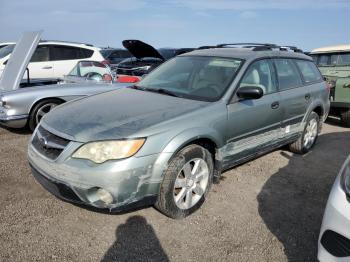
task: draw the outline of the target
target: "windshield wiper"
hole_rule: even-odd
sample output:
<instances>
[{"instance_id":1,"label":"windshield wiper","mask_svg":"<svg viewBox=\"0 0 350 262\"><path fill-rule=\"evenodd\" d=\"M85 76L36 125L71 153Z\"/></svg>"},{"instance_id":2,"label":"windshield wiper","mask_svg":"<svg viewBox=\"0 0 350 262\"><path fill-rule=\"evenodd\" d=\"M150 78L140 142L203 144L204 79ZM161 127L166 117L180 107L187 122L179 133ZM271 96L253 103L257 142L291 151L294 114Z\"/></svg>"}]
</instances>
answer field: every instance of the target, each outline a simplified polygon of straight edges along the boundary
<instances>
[{"instance_id":1,"label":"windshield wiper","mask_svg":"<svg viewBox=\"0 0 350 262\"><path fill-rule=\"evenodd\" d=\"M157 93L171 96L176 97L180 97L180 96L166 89L161 88L157 89L146 88L143 90Z\"/></svg>"},{"instance_id":2,"label":"windshield wiper","mask_svg":"<svg viewBox=\"0 0 350 262\"><path fill-rule=\"evenodd\" d=\"M145 88L140 86L134 85L130 85L132 86L127 86L127 88L130 88L140 90L145 91Z\"/></svg>"},{"instance_id":3,"label":"windshield wiper","mask_svg":"<svg viewBox=\"0 0 350 262\"><path fill-rule=\"evenodd\" d=\"M129 86L129 88L136 89L138 90L151 92L167 95L175 97L182 97L166 89L161 88L157 89L143 87L135 85L131 85L133 86Z\"/></svg>"}]
</instances>

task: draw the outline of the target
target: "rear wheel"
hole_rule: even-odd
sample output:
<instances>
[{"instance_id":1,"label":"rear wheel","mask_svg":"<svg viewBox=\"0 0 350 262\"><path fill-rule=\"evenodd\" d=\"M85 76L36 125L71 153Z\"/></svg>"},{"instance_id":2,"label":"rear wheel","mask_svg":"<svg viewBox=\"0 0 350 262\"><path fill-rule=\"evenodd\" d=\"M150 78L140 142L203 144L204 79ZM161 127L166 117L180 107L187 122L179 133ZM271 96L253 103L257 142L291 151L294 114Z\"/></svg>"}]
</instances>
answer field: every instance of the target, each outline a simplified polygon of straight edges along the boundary
<instances>
[{"instance_id":1,"label":"rear wheel","mask_svg":"<svg viewBox=\"0 0 350 262\"><path fill-rule=\"evenodd\" d=\"M341 115L340 114L342 125L343 123L346 127L350 127L350 109L346 109L348 110L342 112Z\"/></svg>"},{"instance_id":2,"label":"rear wheel","mask_svg":"<svg viewBox=\"0 0 350 262\"><path fill-rule=\"evenodd\" d=\"M172 218L183 218L198 210L205 200L213 181L213 160L209 151L201 146L195 145L190 145L178 152L170 162L168 167L164 174L163 180L161 184L160 192L156 204L156 208L164 214Z\"/></svg>"},{"instance_id":3,"label":"rear wheel","mask_svg":"<svg viewBox=\"0 0 350 262\"><path fill-rule=\"evenodd\" d=\"M308 152L312 148L316 141L319 133L319 124L320 119L317 113L313 112L309 115L309 116L306 124L304 128L303 132L301 136L298 140L293 143L289 145L290 150L295 153L300 154L304 154Z\"/></svg>"},{"instance_id":4,"label":"rear wheel","mask_svg":"<svg viewBox=\"0 0 350 262\"><path fill-rule=\"evenodd\" d=\"M29 116L29 120L28 125L31 131L33 131L40 122L43 116L45 115L53 109L53 108L62 103L63 102L57 99L48 99L43 101L42 101L35 105L31 112Z\"/></svg>"}]
</instances>

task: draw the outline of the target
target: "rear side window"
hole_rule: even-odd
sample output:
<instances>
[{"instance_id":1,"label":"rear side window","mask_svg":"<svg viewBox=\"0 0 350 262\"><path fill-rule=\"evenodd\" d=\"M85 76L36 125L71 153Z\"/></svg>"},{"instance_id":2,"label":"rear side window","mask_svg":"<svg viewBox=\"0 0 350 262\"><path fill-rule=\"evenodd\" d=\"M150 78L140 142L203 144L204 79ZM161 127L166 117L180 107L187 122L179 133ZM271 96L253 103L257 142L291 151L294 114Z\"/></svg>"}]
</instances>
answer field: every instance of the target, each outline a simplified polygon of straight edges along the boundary
<instances>
[{"instance_id":1,"label":"rear side window","mask_svg":"<svg viewBox=\"0 0 350 262\"><path fill-rule=\"evenodd\" d=\"M348 52L343 52L341 53L331 53L318 55L316 56L315 54L315 57L318 57L317 61L315 60L316 61L318 66L346 66L350 65L350 53Z\"/></svg>"},{"instance_id":2,"label":"rear side window","mask_svg":"<svg viewBox=\"0 0 350 262\"><path fill-rule=\"evenodd\" d=\"M302 75L305 82L307 83L318 82L322 80L322 77L315 64L309 61L301 60L297 60L296 63Z\"/></svg>"},{"instance_id":3,"label":"rear side window","mask_svg":"<svg viewBox=\"0 0 350 262\"><path fill-rule=\"evenodd\" d=\"M49 60L49 47L45 45L41 45L43 46L38 46L34 52L34 53L30 61L31 62L44 62Z\"/></svg>"},{"instance_id":4,"label":"rear side window","mask_svg":"<svg viewBox=\"0 0 350 262\"><path fill-rule=\"evenodd\" d=\"M93 50L86 49L82 48L67 46L56 45L51 47L50 59L51 61L66 60L71 60L88 58L92 56L93 52Z\"/></svg>"},{"instance_id":5,"label":"rear side window","mask_svg":"<svg viewBox=\"0 0 350 262\"><path fill-rule=\"evenodd\" d=\"M335 64L340 66L345 65L350 65L350 53L341 53L337 55L337 58L335 62L331 64Z\"/></svg>"},{"instance_id":6,"label":"rear side window","mask_svg":"<svg viewBox=\"0 0 350 262\"><path fill-rule=\"evenodd\" d=\"M302 81L300 75L296 66L292 60L293 59L274 59L275 62L280 90L284 90L301 86L302 85Z\"/></svg>"}]
</instances>

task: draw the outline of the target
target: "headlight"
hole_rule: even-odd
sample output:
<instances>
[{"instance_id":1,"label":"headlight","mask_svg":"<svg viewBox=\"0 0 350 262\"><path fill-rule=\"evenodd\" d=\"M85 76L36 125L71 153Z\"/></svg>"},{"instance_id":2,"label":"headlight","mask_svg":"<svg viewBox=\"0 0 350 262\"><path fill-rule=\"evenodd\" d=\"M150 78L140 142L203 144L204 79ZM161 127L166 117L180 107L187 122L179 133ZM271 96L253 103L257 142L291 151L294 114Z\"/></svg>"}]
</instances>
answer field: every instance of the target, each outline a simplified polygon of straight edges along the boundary
<instances>
[{"instance_id":1,"label":"headlight","mask_svg":"<svg viewBox=\"0 0 350 262\"><path fill-rule=\"evenodd\" d=\"M102 163L108 160L114 160L126 158L130 157L138 152L144 143L146 139L137 139L133 140L108 141L94 142L88 143L80 147L72 156L74 158L88 159L96 163Z\"/></svg>"},{"instance_id":2,"label":"headlight","mask_svg":"<svg viewBox=\"0 0 350 262\"><path fill-rule=\"evenodd\" d=\"M341 175L341 185L343 189L348 196L350 196L350 155L345 162L342 168L340 173Z\"/></svg>"}]
</instances>

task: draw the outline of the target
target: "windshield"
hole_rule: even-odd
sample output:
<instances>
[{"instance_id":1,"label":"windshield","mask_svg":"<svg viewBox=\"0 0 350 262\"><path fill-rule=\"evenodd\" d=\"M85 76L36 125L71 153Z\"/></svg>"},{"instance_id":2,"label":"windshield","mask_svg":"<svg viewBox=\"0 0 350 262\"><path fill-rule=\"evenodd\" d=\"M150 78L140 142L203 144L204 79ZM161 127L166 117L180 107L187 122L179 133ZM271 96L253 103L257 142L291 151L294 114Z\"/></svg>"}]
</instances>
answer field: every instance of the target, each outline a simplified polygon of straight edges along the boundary
<instances>
[{"instance_id":1,"label":"windshield","mask_svg":"<svg viewBox=\"0 0 350 262\"><path fill-rule=\"evenodd\" d=\"M211 57L187 56L180 56L168 61L156 69L142 80L136 87L151 91L161 91L161 93L172 94L176 96L197 100L210 101L216 101L224 94L227 88L232 81L242 62L240 59L227 58Z\"/></svg>"},{"instance_id":2,"label":"windshield","mask_svg":"<svg viewBox=\"0 0 350 262\"><path fill-rule=\"evenodd\" d=\"M11 53L12 53L13 50L15 46L14 44L10 44L12 45L8 45L2 48L0 48L0 59L4 58L5 57Z\"/></svg>"},{"instance_id":3,"label":"windshield","mask_svg":"<svg viewBox=\"0 0 350 262\"><path fill-rule=\"evenodd\" d=\"M77 64L71 71L67 76L84 77L90 80L101 81L111 82L113 77L109 69L103 64L99 62L91 61L82 61L77 63Z\"/></svg>"}]
</instances>

